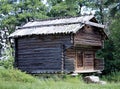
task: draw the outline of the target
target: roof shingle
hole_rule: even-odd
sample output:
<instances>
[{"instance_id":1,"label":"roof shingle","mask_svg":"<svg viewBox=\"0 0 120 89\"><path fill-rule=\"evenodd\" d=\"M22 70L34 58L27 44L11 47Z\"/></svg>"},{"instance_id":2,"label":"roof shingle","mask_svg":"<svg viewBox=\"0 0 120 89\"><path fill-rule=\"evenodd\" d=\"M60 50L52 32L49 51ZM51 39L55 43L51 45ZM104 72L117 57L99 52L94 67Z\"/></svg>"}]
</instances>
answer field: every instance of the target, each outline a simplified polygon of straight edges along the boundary
<instances>
[{"instance_id":1,"label":"roof shingle","mask_svg":"<svg viewBox=\"0 0 120 89\"><path fill-rule=\"evenodd\" d=\"M23 26L19 29L18 29L9 36L10 37L16 38L16 37L29 35L33 35L46 34L50 34L65 33L75 33L85 25L85 22L87 22L91 20L91 19L95 17L93 16L80 16L82 17L77 17L65 18L59 19L49 20L37 21L29 22Z\"/></svg>"}]
</instances>

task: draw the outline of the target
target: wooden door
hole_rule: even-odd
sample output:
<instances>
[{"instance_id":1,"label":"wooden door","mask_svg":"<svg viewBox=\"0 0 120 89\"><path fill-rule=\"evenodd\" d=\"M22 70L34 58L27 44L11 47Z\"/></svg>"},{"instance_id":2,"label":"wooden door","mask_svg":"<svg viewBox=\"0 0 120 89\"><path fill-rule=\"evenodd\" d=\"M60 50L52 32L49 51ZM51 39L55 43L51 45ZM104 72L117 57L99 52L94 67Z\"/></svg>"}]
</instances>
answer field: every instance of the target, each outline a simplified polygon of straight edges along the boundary
<instances>
[{"instance_id":1,"label":"wooden door","mask_svg":"<svg viewBox=\"0 0 120 89\"><path fill-rule=\"evenodd\" d=\"M85 51L84 54L84 60L85 64L84 62L85 70L90 70L94 69L94 63L95 53L92 51Z\"/></svg>"},{"instance_id":2,"label":"wooden door","mask_svg":"<svg viewBox=\"0 0 120 89\"><path fill-rule=\"evenodd\" d=\"M93 70L94 68L94 52L92 51L76 51L76 70Z\"/></svg>"},{"instance_id":3,"label":"wooden door","mask_svg":"<svg viewBox=\"0 0 120 89\"><path fill-rule=\"evenodd\" d=\"M84 67L84 58L83 60L84 56L84 53L81 51L77 51L76 54L76 69L83 69Z\"/></svg>"}]
</instances>

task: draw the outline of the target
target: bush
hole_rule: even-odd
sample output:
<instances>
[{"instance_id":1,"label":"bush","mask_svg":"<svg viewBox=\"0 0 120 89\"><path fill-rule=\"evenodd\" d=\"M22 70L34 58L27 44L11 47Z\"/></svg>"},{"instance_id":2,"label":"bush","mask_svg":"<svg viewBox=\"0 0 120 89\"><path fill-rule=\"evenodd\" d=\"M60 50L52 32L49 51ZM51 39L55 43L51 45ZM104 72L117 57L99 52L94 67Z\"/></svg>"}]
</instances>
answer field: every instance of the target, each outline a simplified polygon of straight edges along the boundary
<instances>
[{"instance_id":1,"label":"bush","mask_svg":"<svg viewBox=\"0 0 120 89\"><path fill-rule=\"evenodd\" d=\"M104 79L110 82L120 82L120 72L112 72L111 74L104 76L103 75L103 79Z\"/></svg>"},{"instance_id":2,"label":"bush","mask_svg":"<svg viewBox=\"0 0 120 89\"><path fill-rule=\"evenodd\" d=\"M13 51L11 47L8 47L4 52L3 56L2 54L2 59L0 61L0 66L2 66L7 69L12 69L13 67L14 58L12 54Z\"/></svg>"},{"instance_id":3,"label":"bush","mask_svg":"<svg viewBox=\"0 0 120 89\"><path fill-rule=\"evenodd\" d=\"M36 77L35 79L34 77L30 75L25 73L26 72L21 72L20 70L14 69L0 69L0 79L1 79L5 81L13 81L26 82L35 82L36 81Z\"/></svg>"},{"instance_id":4,"label":"bush","mask_svg":"<svg viewBox=\"0 0 120 89\"><path fill-rule=\"evenodd\" d=\"M7 69L13 69L13 64L14 60L13 59L9 59L7 60L0 60L0 66L2 66Z\"/></svg>"}]
</instances>

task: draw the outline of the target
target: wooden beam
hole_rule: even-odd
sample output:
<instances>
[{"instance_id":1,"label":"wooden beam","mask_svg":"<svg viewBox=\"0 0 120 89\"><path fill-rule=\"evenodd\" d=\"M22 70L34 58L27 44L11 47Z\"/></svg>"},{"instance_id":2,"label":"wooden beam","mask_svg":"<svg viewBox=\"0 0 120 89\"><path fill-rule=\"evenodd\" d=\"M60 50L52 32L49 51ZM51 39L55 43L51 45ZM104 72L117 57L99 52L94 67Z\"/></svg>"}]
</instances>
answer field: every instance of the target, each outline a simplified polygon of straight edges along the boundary
<instances>
[{"instance_id":1,"label":"wooden beam","mask_svg":"<svg viewBox=\"0 0 120 89\"><path fill-rule=\"evenodd\" d=\"M83 21L82 23L89 25L90 25L101 28L105 28L105 25L100 24L88 21Z\"/></svg>"}]
</instances>

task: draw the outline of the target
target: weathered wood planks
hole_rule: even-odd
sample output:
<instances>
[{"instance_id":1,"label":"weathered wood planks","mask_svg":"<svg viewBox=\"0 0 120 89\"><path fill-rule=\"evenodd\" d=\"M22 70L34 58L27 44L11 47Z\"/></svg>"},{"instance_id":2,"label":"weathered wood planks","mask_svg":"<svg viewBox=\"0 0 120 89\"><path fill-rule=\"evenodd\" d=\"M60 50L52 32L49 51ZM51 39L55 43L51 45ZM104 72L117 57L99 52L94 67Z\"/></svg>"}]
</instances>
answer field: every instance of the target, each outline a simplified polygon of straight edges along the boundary
<instances>
[{"instance_id":1,"label":"weathered wood planks","mask_svg":"<svg viewBox=\"0 0 120 89\"><path fill-rule=\"evenodd\" d=\"M52 70L56 71L56 72L61 70L62 72L62 59L63 53L62 55L63 48L63 44L66 47L68 47L72 45L70 35L66 35L54 36L49 35L45 36L38 36L24 37L18 38L17 42L15 43L17 44L16 47L17 48L16 53L17 58L15 59L18 59L14 62L16 63L18 68L22 70L27 72L31 72L31 73L36 70L37 70L37 73L42 70L43 72L43 70L47 72L50 70Z\"/></svg>"},{"instance_id":2,"label":"weathered wood planks","mask_svg":"<svg viewBox=\"0 0 120 89\"><path fill-rule=\"evenodd\" d=\"M100 34L98 33L100 32L95 32L90 25L89 28L87 26L85 27L77 33L75 35L74 39L74 43L75 45L79 44L84 45L97 46L102 46L102 39L101 41L102 38Z\"/></svg>"},{"instance_id":3,"label":"weathered wood planks","mask_svg":"<svg viewBox=\"0 0 120 89\"><path fill-rule=\"evenodd\" d=\"M65 66L64 70L69 72L73 72L75 69L75 50L71 48L70 48L66 50L65 55L65 62L64 66Z\"/></svg>"}]
</instances>

